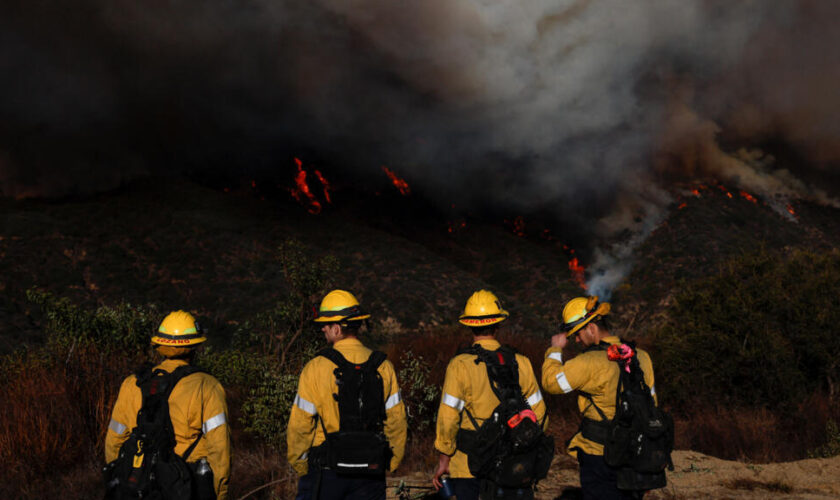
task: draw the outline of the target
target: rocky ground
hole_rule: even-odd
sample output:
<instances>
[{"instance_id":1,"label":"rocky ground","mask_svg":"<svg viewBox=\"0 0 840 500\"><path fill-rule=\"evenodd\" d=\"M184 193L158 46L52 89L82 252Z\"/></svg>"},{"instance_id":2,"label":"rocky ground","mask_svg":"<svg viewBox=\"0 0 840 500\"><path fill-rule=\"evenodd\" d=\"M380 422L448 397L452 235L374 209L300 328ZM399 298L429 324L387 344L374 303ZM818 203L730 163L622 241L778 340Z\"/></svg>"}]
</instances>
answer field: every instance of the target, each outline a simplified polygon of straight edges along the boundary
<instances>
[{"instance_id":1,"label":"rocky ground","mask_svg":"<svg viewBox=\"0 0 840 500\"><path fill-rule=\"evenodd\" d=\"M668 473L668 487L646 494L646 500L731 499L763 499L767 498L795 500L840 499L840 456L827 459L810 459L784 463L756 464L718 459L704 454L691 451L675 451L673 455L674 471ZM536 499L541 500L554 500L562 498L577 498L574 493L580 486L576 461L567 456L556 457L548 478L540 483ZM397 478L388 484L397 483L401 480L413 485L427 485L428 477L418 474ZM399 498L393 492L389 487L389 498ZM421 498L412 491L412 498ZM418 495L423 493L419 490L415 490Z\"/></svg>"}]
</instances>

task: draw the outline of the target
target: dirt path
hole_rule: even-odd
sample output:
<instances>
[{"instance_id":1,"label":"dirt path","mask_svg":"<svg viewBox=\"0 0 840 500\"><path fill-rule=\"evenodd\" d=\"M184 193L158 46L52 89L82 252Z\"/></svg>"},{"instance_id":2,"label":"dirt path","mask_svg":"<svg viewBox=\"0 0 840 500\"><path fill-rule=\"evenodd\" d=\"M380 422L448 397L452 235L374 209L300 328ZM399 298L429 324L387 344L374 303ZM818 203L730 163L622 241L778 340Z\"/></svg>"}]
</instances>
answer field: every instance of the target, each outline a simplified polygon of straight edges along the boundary
<instances>
[{"instance_id":1,"label":"dirt path","mask_svg":"<svg viewBox=\"0 0 840 500\"><path fill-rule=\"evenodd\" d=\"M811 500L840 499L840 456L827 459L811 459L785 463L753 464L719 459L692 451L675 451L673 457L675 470L668 473L668 487L646 494L646 500L732 499L736 500L757 499ZM553 500L559 497L564 490L579 487L578 469L576 461L567 456L556 457L548 478L540 483L536 499L541 500ZM389 484L404 479L408 484L428 485L428 477L419 474L389 480ZM389 487L389 498L394 498Z\"/></svg>"}]
</instances>

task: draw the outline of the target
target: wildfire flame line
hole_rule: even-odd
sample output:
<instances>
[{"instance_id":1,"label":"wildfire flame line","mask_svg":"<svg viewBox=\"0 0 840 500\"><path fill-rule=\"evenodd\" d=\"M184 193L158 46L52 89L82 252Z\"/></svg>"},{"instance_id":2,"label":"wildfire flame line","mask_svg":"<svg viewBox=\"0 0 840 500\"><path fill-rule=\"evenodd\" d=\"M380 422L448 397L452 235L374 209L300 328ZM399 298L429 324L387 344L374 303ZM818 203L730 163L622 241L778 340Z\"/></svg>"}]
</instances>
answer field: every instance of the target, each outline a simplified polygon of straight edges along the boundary
<instances>
[{"instance_id":1,"label":"wildfire flame line","mask_svg":"<svg viewBox=\"0 0 840 500\"><path fill-rule=\"evenodd\" d=\"M297 172L295 176L295 187L290 189L291 195L300 203L304 205L308 205L307 210L313 214L317 214L321 212L322 208L321 204L311 190L307 182L307 172L303 168L303 162L299 159L294 157L294 161L297 167ZM324 188L326 202L330 202L329 193L329 186L322 174L316 170L315 173L321 182Z\"/></svg>"},{"instance_id":2,"label":"wildfire flame line","mask_svg":"<svg viewBox=\"0 0 840 500\"><path fill-rule=\"evenodd\" d=\"M330 192L330 186L328 182L321 172L317 169L313 171L321 183L323 188L324 197L327 203L331 203Z\"/></svg>"},{"instance_id":3,"label":"wildfire flame line","mask_svg":"<svg viewBox=\"0 0 840 500\"><path fill-rule=\"evenodd\" d=\"M408 196L411 192L410 187L407 182L403 179L396 175L396 173L387 167L382 165L382 169L388 177L394 186L399 190L400 194L404 196Z\"/></svg>"},{"instance_id":4,"label":"wildfire flame line","mask_svg":"<svg viewBox=\"0 0 840 500\"><path fill-rule=\"evenodd\" d=\"M568 263L568 267L572 274L572 277L576 284L586 291L587 288L585 278L585 267L581 265L577 257L573 257Z\"/></svg>"}]
</instances>

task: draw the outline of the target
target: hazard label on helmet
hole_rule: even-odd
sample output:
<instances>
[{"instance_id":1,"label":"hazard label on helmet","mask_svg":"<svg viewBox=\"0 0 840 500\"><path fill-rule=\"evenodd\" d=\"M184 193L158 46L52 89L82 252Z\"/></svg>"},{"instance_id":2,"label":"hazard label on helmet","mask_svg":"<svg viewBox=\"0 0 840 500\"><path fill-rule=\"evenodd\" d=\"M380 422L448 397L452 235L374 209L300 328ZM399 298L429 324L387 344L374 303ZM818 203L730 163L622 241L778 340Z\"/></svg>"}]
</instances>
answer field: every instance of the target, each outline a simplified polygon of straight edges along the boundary
<instances>
[{"instance_id":1,"label":"hazard label on helmet","mask_svg":"<svg viewBox=\"0 0 840 500\"><path fill-rule=\"evenodd\" d=\"M491 323L498 322L499 318L483 318L481 319L468 319L462 320L466 323L477 325L479 325Z\"/></svg>"},{"instance_id":2,"label":"hazard label on helmet","mask_svg":"<svg viewBox=\"0 0 840 500\"><path fill-rule=\"evenodd\" d=\"M179 345L190 344L190 339L169 339L159 338L158 343L165 345Z\"/></svg>"}]
</instances>

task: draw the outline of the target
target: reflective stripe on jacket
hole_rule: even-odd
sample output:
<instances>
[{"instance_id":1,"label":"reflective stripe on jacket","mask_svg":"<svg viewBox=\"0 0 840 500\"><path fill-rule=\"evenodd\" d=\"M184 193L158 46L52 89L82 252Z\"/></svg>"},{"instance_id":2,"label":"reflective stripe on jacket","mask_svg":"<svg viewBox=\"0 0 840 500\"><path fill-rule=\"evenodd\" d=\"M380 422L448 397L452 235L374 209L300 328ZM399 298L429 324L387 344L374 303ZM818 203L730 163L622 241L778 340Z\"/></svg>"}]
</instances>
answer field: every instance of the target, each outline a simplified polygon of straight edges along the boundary
<instances>
[{"instance_id":1,"label":"reflective stripe on jacket","mask_svg":"<svg viewBox=\"0 0 840 500\"><path fill-rule=\"evenodd\" d=\"M194 442L202 429L204 434L188 458L188 462L194 462L203 457L207 459L213 473L218 500L226 499L230 470L231 448L227 408L224 389L214 377L206 373L199 372L188 375L179 381L173 389L168 400L171 418L176 441L175 452L180 455ZM123 380L112 414L105 440L105 459L107 464L117 458L120 447L126 440L136 424L137 413L142 405L142 393L136 382L136 377L132 375ZM167 359L155 367L171 373L177 368L187 364L185 360Z\"/></svg>"},{"instance_id":2,"label":"reflective stripe on jacket","mask_svg":"<svg viewBox=\"0 0 840 500\"><path fill-rule=\"evenodd\" d=\"M459 429L474 430L473 425L464 413L466 408L479 424L491 416L493 411L499 404L499 400L493 392L488 378L486 365L482 363L476 364L477 355L467 354L459 354L452 359L447 368L443 388L441 403L438 411L435 447L441 453L452 456L449 467L451 478L473 478L469 471L466 454L456 449L456 436ZM522 355L516 354L521 390L541 423L545 415L546 408L529 359ZM475 342L486 350L495 351L501 347L500 343L493 339L485 339Z\"/></svg>"},{"instance_id":3,"label":"reflective stripe on jacket","mask_svg":"<svg viewBox=\"0 0 840 500\"><path fill-rule=\"evenodd\" d=\"M287 430L287 460L300 475L306 474L308 470L307 456L310 449L323 443L325 439L324 433L318 418L322 419L328 433L338 432L340 424L338 401L332 396L338 393L334 372L336 365L324 356L317 356L306 364L301 373L296 397L292 407ZM393 365L386 359L378 369L383 381L383 391L385 399L386 417L384 425L384 432L393 453L389 470L394 471L403 459L407 432L406 414ZM372 351L364 346L357 338L345 338L334 343L333 347L352 363L363 363L368 359Z\"/></svg>"},{"instance_id":4,"label":"reflective stripe on jacket","mask_svg":"<svg viewBox=\"0 0 840 500\"><path fill-rule=\"evenodd\" d=\"M576 390L589 394L594 402L609 420L615 415L615 403L619 377L619 367L617 363L609 360L605 350L591 350L580 354L564 363L560 348L552 347L546 351L541 380L543 389L548 393L555 394L570 393ZM568 446L568 454L577 457L577 448L590 455L603 455L603 445L590 441L577 432L572 438ZM637 354L644 376L646 384L650 387L655 401L654 376L651 360L646 351L637 348ZM598 412L591 404L589 399L578 394L578 407L583 417L598 421L603 420ZM616 336L607 336L602 341L611 344L618 344L622 341Z\"/></svg>"}]
</instances>

